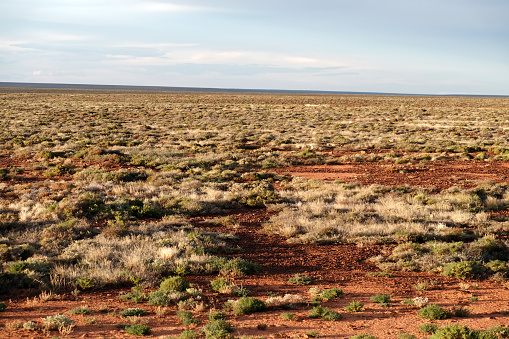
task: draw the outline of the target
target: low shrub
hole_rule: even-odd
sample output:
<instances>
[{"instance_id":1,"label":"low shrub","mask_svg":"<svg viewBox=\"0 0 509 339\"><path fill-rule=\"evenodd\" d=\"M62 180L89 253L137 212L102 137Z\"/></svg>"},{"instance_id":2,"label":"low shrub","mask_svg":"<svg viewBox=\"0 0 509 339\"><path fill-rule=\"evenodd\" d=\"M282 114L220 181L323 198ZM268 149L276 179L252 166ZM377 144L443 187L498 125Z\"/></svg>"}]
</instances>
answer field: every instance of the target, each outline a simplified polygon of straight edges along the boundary
<instances>
[{"instance_id":1,"label":"low shrub","mask_svg":"<svg viewBox=\"0 0 509 339\"><path fill-rule=\"evenodd\" d=\"M364 305L361 303L357 301L352 301L349 305L345 307L345 310L349 312L361 312L363 308Z\"/></svg>"},{"instance_id":2,"label":"low shrub","mask_svg":"<svg viewBox=\"0 0 509 339\"><path fill-rule=\"evenodd\" d=\"M434 304L431 304L425 307L424 307L418 311L418 316L425 319L435 320L444 319L448 318L451 314L445 310L438 305Z\"/></svg>"},{"instance_id":3,"label":"low shrub","mask_svg":"<svg viewBox=\"0 0 509 339\"><path fill-rule=\"evenodd\" d=\"M203 327L202 331L206 336L206 338L211 339L221 339L234 338L229 333L233 332L234 328L230 323L222 319L218 319L208 323Z\"/></svg>"},{"instance_id":4,"label":"low shrub","mask_svg":"<svg viewBox=\"0 0 509 339\"><path fill-rule=\"evenodd\" d=\"M225 291L231 292L232 288L234 285L232 282L223 277L218 277L220 278L215 279L210 282L212 290L215 292L221 293L225 293Z\"/></svg>"},{"instance_id":5,"label":"low shrub","mask_svg":"<svg viewBox=\"0 0 509 339\"><path fill-rule=\"evenodd\" d=\"M47 330L57 330L64 327L68 327L74 324L74 320L73 320L69 317L66 315L56 314L56 315L43 318L42 319L44 326Z\"/></svg>"},{"instance_id":6,"label":"low shrub","mask_svg":"<svg viewBox=\"0 0 509 339\"><path fill-rule=\"evenodd\" d=\"M424 323L418 327L419 331L424 333L431 334L436 332L438 328L438 325L429 323Z\"/></svg>"},{"instance_id":7,"label":"low shrub","mask_svg":"<svg viewBox=\"0 0 509 339\"><path fill-rule=\"evenodd\" d=\"M453 324L439 328L434 333L429 339L454 339L458 338L465 339L479 339L479 331L474 331L465 326L461 326ZM482 338L491 338L483 336ZM490 337L494 339L497 337Z\"/></svg>"},{"instance_id":8,"label":"low shrub","mask_svg":"<svg viewBox=\"0 0 509 339\"><path fill-rule=\"evenodd\" d=\"M69 311L70 314L77 314L86 315L91 314L90 308L86 307L81 308L77 307L78 308L74 308Z\"/></svg>"},{"instance_id":9,"label":"low shrub","mask_svg":"<svg viewBox=\"0 0 509 339\"><path fill-rule=\"evenodd\" d=\"M355 335L349 338L352 339L376 339L378 338L374 336L369 334L359 334Z\"/></svg>"},{"instance_id":10,"label":"low shrub","mask_svg":"<svg viewBox=\"0 0 509 339\"><path fill-rule=\"evenodd\" d=\"M329 300L342 297L343 296L343 292L341 289L335 288L330 288L332 289L325 290L320 294L320 298L321 297L325 300Z\"/></svg>"},{"instance_id":11,"label":"low shrub","mask_svg":"<svg viewBox=\"0 0 509 339\"><path fill-rule=\"evenodd\" d=\"M284 313L280 315L283 320L293 320L295 318L295 314L293 313Z\"/></svg>"},{"instance_id":12,"label":"low shrub","mask_svg":"<svg viewBox=\"0 0 509 339\"><path fill-rule=\"evenodd\" d=\"M256 312L260 312L265 310L266 306L264 302L258 299L249 297L242 297L234 303L233 310L234 314L238 315L249 314Z\"/></svg>"},{"instance_id":13,"label":"low shrub","mask_svg":"<svg viewBox=\"0 0 509 339\"><path fill-rule=\"evenodd\" d=\"M442 275L451 277L455 277L461 279L470 279L479 278L483 276L486 272L487 268L480 262L474 261L461 261L459 262L454 262L447 264L443 267Z\"/></svg>"},{"instance_id":14,"label":"low shrub","mask_svg":"<svg viewBox=\"0 0 509 339\"><path fill-rule=\"evenodd\" d=\"M392 295L378 294L377 295L373 295L371 298L371 301L377 303L381 306L387 307L392 305L391 304L390 302L389 302L392 297Z\"/></svg>"},{"instance_id":15,"label":"low shrub","mask_svg":"<svg viewBox=\"0 0 509 339\"><path fill-rule=\"evenodd\" d=\"M151 331L150 327L146 325L137 324L135 325L127 326L124 328L125 332L131 335L142 336L148 335L152 332Z\"/></svg>"},{"instance_id":16,"label":"low shrub","mask_svg":"<svg viewBox=\"0 0 509 339\"><path fill-rule=\"evenodd\" d=\"M145 310L141 309L136 307L137 308L129 308L119 312L119 315L127 317L128 316L144 316L148 314Z\"/></svg>"},{"instance_id":17,"label":"low shrub","mask_svg":"<svg viewBox=\"0 0 509 339\"><path fill-rule=\"evenodd\" d=\"M224 312L213 312L209 314L208 319L212 321L226 318L226 313Z\"/></svg>"},{"instance_id":18,"label":"low shrub","mask_svg":"<svg viewBox=\"0 0 509 339\"><path fill-rule=\"evenodd\" d=\"M27 321L29 322L22 323L24 324L22 325L25 330L33 331L37 330L37 326L35 322L31 321Z\"/></svg>"},{"instance_id":19,"label":"low shrub","mask_svg":"<svg viewBox=\"0 0 509 339\"><path fill-rule=\"evenodd\" d=\"M183 330L185 331L181 332L179 337L177 338L180 339L196 339L198 336L199 335L195 332L191 330Z\"/></svg>"},{"instance_id":20,"label":"low shrub","mask_svg":"<svg viewBox=\"0 0 509 339\"><path fill-rule=\"evenodd\" d=\"M0 312L4 311L7 307L7 304L6 304L2 302L0 302Z\"/></svg>"},{"instance_id":21,"label":"low shrub","mask_svg":"<svg viewBox=\"0 0 509 339\"><path fill-rule=\"evenodd\" d=\"M308 315L308 317L313 318L320 318L325 320L336 321L342 319L342 315L334 311L329 308L320 306L315 306Z\"/></svg>"},{"instance_id":22,"label":"low shrub","mask_svg":"<svg viewBox=\"0 0 509 339\"><path fill-rule=\"evenodd\" d=\"M177 291L182 292L186 290L189 286L189 284L180 276L173 276L165 279L161 282L160 286L160 290L169 291Z\"/></svg>"},{"instance_id":23,"label":"low shrub","mask_svg":"<svg viewBox=\"0 0 509 339\"><path fill-rule=\"evenodd\" d=\"M298 274L295 274L293 277L289 278L288 282L289 284L302 285L308 285L313 283L313 279L310 278L310 277Z\"/></svg>"}]
</instances>

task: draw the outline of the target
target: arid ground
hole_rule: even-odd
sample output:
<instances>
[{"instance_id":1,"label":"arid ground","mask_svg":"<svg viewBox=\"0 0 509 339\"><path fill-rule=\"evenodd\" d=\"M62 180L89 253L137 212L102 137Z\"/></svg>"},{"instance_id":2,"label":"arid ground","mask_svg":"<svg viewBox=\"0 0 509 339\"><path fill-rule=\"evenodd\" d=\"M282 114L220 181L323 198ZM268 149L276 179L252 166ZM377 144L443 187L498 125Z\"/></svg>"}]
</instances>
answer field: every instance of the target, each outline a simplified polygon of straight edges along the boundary
<instances>
[{"instance_id":1,"label":"arid ground","mask_svg":"<svg viewBox=\"0 0 509 339\"><path fill-rule=\"evenodd\" d=\"M84 92L1 90L0 101L3 146L0 150L0 242L2 271L0 300L7 306L0 314L0 338L114 338L133 337L117 325L143 324L152 330L146 337L171 338L192 338L191 330L200 338L346 338L365 333L380 338L430 337L418 329L422 324L463 325L474 331L509 325L509 285L507 278L509 215L509 131L509 98L476 98L240 95ZM241 296L231 291L213 291L210 282L220 276L268 305L261 313L237 314L224 304ZM162 304L152 303L148 293L157 291L163 278L180 275L198 292ZM202 331L212 312L223 312L235 330L220 337ZM417 314L422 307L408 302L418 296L449 311L446 319L426 319ZM213 266L213 258L241 259L260 266L258 272L241 272ZM71 327L50 330L43 319L61 313L75 321ZM343 316L336 321L308 317L314 306L321 304ZM316 298L318 289L341 288L343 296L329 299ZM271 304L269 298L297 295L303 302ZM118 313L134 306L149 312L144 316L124 317ZM196 321L185 326L176 313L189 310ZM287 281L297 274L313 279L310 284L292 284ZM373 295L392 295L389 306L372 301ZM364 304L357 313L344 308L354 301ZM139 292L139 300L120 297L130 292ZM87 252L98 258L108 251L106 262L87 257ZM135 252L136 242L146 244ZM453 265L466 263L462 270ZM76 308L88 310L80 315ZM35 328L27 329L30 320Z\"/></svg>"}]
</instances>

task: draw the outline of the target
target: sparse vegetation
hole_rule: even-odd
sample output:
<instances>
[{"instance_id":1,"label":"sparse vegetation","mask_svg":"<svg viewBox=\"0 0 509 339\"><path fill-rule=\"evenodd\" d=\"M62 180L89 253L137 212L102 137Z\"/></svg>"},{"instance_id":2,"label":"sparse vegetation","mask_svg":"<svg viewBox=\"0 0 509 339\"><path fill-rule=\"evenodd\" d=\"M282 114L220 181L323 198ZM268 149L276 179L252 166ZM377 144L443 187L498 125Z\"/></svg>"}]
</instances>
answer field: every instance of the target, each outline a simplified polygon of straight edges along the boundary
<instances>
[{"instance_id":1,"label":"sparse vegetation","mask_svg":"<svg viewBox=\"0 0 509 339\"><path fill-rule=\"evenodd\" d=\"M0 294L5 302L17 295L16 289L28 289L27 308L34 320L48 314L61 297L75 299L78 304L62 309L73 315L95 315L78 326L94 326L102 316L131 323L120 327L132 335L150 334L143 308L123 309L133 303L160 307L159 320L179 312L181 322L192 329L200 323L197 315L222 306L221 292L242 298L230 302L232 312L212 312L200 335L193 330L182 331L179 338L232 338L232 326L223 319L273 308L303 308L306 301L314 306L343 296L341 288L309 290L310 299L305 293L313 279L303 274L295 274L278 293L263 300L247 296L263 296L263 286L250 282L244 287L243 275L263 272L259 264L245 260L252 257L249 246L238 246L239 234L244 234L261 221L257 213L264 212L263 233L284 237L291 246L302 245L384 246L370 259L380 270L365 279L385 283L385 278L420 271L462 280L493 278L503 285L508 276L509 248L505 239L508 229L509 186L503 173L498 171L494 182L452 177L446 187L434 183L406 184L440 165L479 164L483 169L509 160L508 107L507 98L410 97L183 93L119 93L109 92L0 89ZM38 321L14 320L5 330L57 331L67 337L75 324L69 316L57 314ZM456 307L446 310L429 303L425 297L404 300L406 305L421 307L417 315L428 320L469 315L469 308ZM126 306L101 309L84 307L89 293L102 288L123 289L119 302ZM431 338L508 336L505 327L483 331L446 325ZM330 176L309 180L284 174L286 166L327 165ZM339 320L341 314L318 305L310 313L317 319ZM334 166L359 166L355 179L338 175ZM419 296L442 286L419 280L414 286ZM322 276L311 266L288 270L287 275L302 271L316 279L318 287ZM12 318L20 301L0 303L0 310ZM371 301L390 307L391 295L375 295ZM344 309L349 312L363 311L363 304L354 300ZM473 284L464 281L459 290L472 293ZM283 320L295 319L294 313L282 313ZM323 263L328 262L328 247L323 247ZM385 175L397 178L394 184L382 179ZM320 337L317 331L308 331L307 337ZM444 287L450 287L450 279L442 278ZM272 326L262 318L258 325ZM355 338L374 338L368 333Z\"/></svg>"}]
</instances>

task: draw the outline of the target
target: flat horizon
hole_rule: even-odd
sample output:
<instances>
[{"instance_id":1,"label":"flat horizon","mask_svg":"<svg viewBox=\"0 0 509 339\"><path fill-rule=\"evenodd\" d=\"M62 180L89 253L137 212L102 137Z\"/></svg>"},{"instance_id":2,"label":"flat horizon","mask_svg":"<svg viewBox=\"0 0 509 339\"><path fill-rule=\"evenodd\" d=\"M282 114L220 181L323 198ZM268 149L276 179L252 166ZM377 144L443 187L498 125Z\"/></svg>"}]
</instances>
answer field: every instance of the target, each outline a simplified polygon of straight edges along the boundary
<instances>
[{"instance_id":1,"label":"flat horizon","mask_svg":"<svg viewBox=\"0 0 509 339\"><path fill-rule=\"evenodd\" d=\"M383 95L406 96L445 96L468 97L499 97L504 98L509 97L509 95L464 94L460 93L440 94L418 93L371 92L355 91L314 90L275 89L222 88L206 87L165 86L147 85L126 85L94 84L64 83L12 82L0 82L0 88L18 88L41 89L73 89L96 90L144 91L169 92L189 92L234 93L245 93L304 94L359 95Z\"/></svg>"}]
</instances>

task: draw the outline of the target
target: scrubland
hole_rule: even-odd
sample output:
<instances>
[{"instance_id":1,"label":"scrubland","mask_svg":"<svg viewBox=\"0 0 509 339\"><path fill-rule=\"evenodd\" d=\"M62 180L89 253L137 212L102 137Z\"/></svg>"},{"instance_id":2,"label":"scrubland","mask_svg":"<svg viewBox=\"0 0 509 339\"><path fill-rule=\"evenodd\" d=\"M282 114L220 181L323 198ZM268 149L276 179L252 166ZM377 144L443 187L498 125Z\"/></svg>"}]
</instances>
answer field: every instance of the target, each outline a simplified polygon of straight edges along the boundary
<instances>
[{"instance_id":1,"label":"scrubland","mask_svg":"<svg viewBox=\"0 0 509 339\"><path fill-rule=\"evenodd\" d=\"M356 182L310 180L285 174L283 168L301 165L325 166L358 163L387 163L404 172L407 164L424 169L451 161L505 163L509 158L509 98L228 94L71 91L0 89L0 289L0 315L15 311L23 298L34 300L18 318L3 322L2 336L77 336L94 328L98 322L118 324L114 337L127 334L186 338L349 337L362 335L361 329L342 332L333 328L320 331L322 321L345 322L357 312L363 312L363 304L352 299L337 286L304 276L280 283L299 285L298 293L271 292L242 286L243 279L258 279L268 271L263 262L245 260L249 253L237 245L245 226L231 216L265 209L270 217L257 221L257 237L274 237L294 246L322 246L324 262L328 260L327 246L378 247L378 253L366 261L379 269L370 276L389 277L397 272L422 272L466 284L488 281L504 289L508 278L509 185L504 182L479 182L473 187L452 186L438 191L436 187L384 184L362 185ZM467 338L509 337L507 327L488 328L462 327L440 322L433 332L409 328L398 337ZM107 308L79 309L79 299L103 291L120 294L115 301L126 305L117 315ZM292 324L268 332L263 319L254 331L245 329L239 319L254 312L258 320L266 314L281 314L279 322ZM76 306L41 319L36 310L45 299L54 303L75 299ZM402 308L417 321L424 314L441 314L436 310L422 312L427 303L413 298ZM146 311L161 320L174 323L172 330L158 330L159 322L146 320ZM444 318L469 316L467 309L443 309ZM391 307L390 295L362 301ZM298 326L303 317L311 319L304 329ZM337 307L340 297L351 307Z\"/></svg>"}]
</instances>

